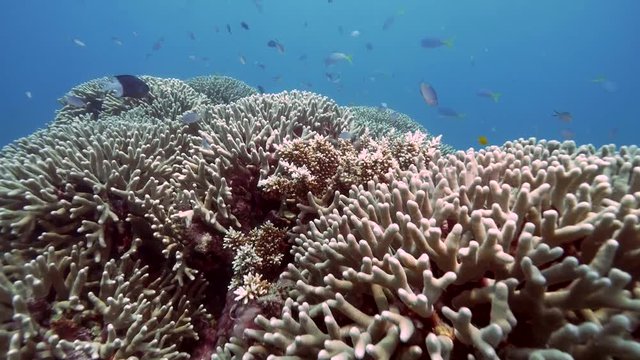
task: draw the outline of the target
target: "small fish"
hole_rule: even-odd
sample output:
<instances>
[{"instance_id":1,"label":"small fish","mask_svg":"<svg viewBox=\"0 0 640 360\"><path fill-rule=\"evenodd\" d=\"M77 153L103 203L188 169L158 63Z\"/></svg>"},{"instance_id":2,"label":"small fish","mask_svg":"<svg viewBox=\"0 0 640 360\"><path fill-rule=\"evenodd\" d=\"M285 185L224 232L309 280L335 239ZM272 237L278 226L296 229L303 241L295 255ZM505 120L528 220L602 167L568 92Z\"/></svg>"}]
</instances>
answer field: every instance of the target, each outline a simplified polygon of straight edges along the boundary
<instances>
[{"instance_id":1,"label":"small fish","mask_svg":"<svg viewBox=\"0 0 640 360\"><path fill-rule=\"evenodd\" d=\"M307 60L308 57L307 54L303 54L299 56L298 59L299 61L303 61Z\"/></svg>"},{"instance_id":2,"label":"small fish","mask_svg":"<svg viewBox=\"0 0 640 360\"><path fill-rule=\"evenodd\" d=\"M232 32L230 24L226 24L226 28L228 33L231 34L232 34Z\"/></svg>"},{"instance_id":3,"label":"small fish","mask_svg":"<svg viewBox=\"0 0 640 360\"><path fill-rule=\"evenodd\" d=\"M132 34L134 37L138 37L139 36L138 32L134 31L133 30Z\"/></svg>"},{"instance_id":4,"label":"small fish","mask_svg":"<svg viewBox=\"0 0 640 360\"><path fill-rule=\"evenodd\" d=\"M239 62L243 65L247 64L246 63L246 58L242 55L240 55L239 58Z\"/></svg>"},{"instance_id":5,"label":"small fish","mask_svg":"<svg viewBox=\"0 0 640 360\"><path fill-rule=\"evenodd\" d=\"M455 110L451 108L445 107L439 107L438 110L438 114L442 117L453 118L462 119L466 117L466 114L462 113L459 113Z\"/></svg>"},{"instance_id":6,"label":"small fish","mask_svg":"<svg viewBox=\"0 0 640 360\"><path fill-rule=\"evenodd\" d=\"M388 108L388 104L385 102L381 102L380 104L381 108L386 109Z\"/></svg>"},{"instance_id":7,"label":"small fish","mask_svg":"<svg viewBox=\"0 0 640 360\"><path fill-rule=\"evenodd\" d=\"M26 90L25 95L28 99L32 99L33 96L31 91L27 91Z\"/></svg>"},{"instance_id":8,"label":"small fish","mask_svg":"<svg viewBox=\"0 0 640 360\"><path fill-rule=\"evenodd\" d=\"M86 47L86 43L76 38L75 38L72 40L74 44L80 47Z\"/></svg>"},{"instance_id":9,"label":"small fish","mask_svg":"<svg viewBox=\"0 0 640 360\"><path fill-rule=\"evenodd\" d=\"M373 49L373 44L369 42L368 41L365 45L365 47L368 51L372 51Z\"/></svg>"},{"instance_id":10,"label":"small fish","mask_svg":"<svg viewBox=\"0 0 640 360\"><path fill-rule=\"evenodd\" d=\"M132 75L116 75L110 79L110 80L103 84L102 90L106 92L113 92L116 97L126 97L142 99L149 97L150 88L144 81L137 77Z\"/></svg>"},{"instance_id":11,"label":"small fish","mask_svg":"<svg viewBox=\"0 0 640 360\"><path fill-rule=\"evenodd\" d=\"M195 111L187 111L182 115L181 119L182 123L187 124L191 124L197 122L201 120L201 116Z\"/></svg>"},{"instance_id":12,"label":"small fish","mask_svg":"<svg viewBox=\"0 0 640 360\"><path fill-rule=\"evenodd\" d=\"M195 34L191 31L190 32L189 30L188 35L191 41L192 40L196 40Z\"/></svg>"},{"instance_id":13,"label":"small fish","mask_svg":"<svg viewBox=\"0 0 640 360\"><path fill-rule=\"evenodd\" d=\"M430 85L426 83L422 82L421 84L420 82L420 92L424 100L427 104L427 105L432 107L437 106L438 106L438 97L436 92L434 88Z\"/></svg>"},{"instance_id":14,"label":"small fish","mask_svg":"<svg viewBox=\"0 0 640 360\"><path fill-rule=\"evenodd\" d=\"M63 97L62 101L63 103L72 107L78 108L82 108L86 107L87 104L84 99L74 95L73 95L68 94Z\"/></svg>"},{"instance_id":15,"label":"small fish","mask_svg":"<svg viewBox=\"0 0 640 360\"><path fill-rule=\"evenodd\" d=\"M351 132L347 131L343 131L339 134L338 138L343 140L347 140L348 141L352 139L353 135Z\"/></svg>"},{"instance_id":16,"label":"small fish","mask_svg":"<svg viewBox=\"0 0 640 360\"><path fill-rule=\"evenodd\" d=\"M492 91L488 89L481 89L476 92L476 96L487 98L491 98L494 102L498 102L500 98L502 95L501 93Z\"/></svg>"},{"instance_id":17,"label":"small fish","mask_svg":"<svg viewBox=\"0 0 640 360\"><path fill-rule=\"evenodd\" d=\"M487 145L488 144L488 140L486 136L479 136L478 139L478 143L483 146Z\"/></svg>"},{"instance_id":18,"label":"small fish","mask_svg":"<svg viewBox=\"0 0 640 360\"><path fill-rule=\"evenodd\" d=\"M118 37L111 37L112 42L117 45L122 47L123 43Z\"/></svg>"},{"instance_id":19,"label":"small fish","mask_svg":"<svg viewBox=\"0 0 640 360\"><path fill-rule=\"evenodd\" d=\"M426 37L421 40L421 46L424 48L430 48L428 49L443 47L441 46L453 47L454 43L454 39L453 38L447 39L443 39L431 37Z\"/></svg>"},{"instance_id":20,"label":"small fish","mask_svg":"<svg viewBox=\"0 0 640 360\"><path fill-rule=\"evenodd\" d=\"M240 24L243 29L248 30L249 30L249 27L247 23L243 21Z\"/></svg>"},{"instance_id":21,"label":"small fish","mask_svg":"<svg viewBox=\"0 0 640 360\"><path fill-rule=\"evenodd\" d=\"M266 69L266 65L257 61L255 61L254 64L255 65L261 69L261 70L265 70Z\"/></svg>"},{"instance_id":22,"label":"small fish","mask_svg":"<svg viewBox=\"0 0 640 360\"><path fill-rule=\"evenodd\" d=\"M214 30L217 34L218 33L220 32L220 29L218 25L214 25Z\"/></svg>"},{"instance_id":23,"label":"small fish","mask_svg":"<svg viewBox=\"0 0 640 360\"><path fill-rule=\"evenodd\" d=\"M341 52L333 52L328 55L324 60L325 66L330 66L342 61L346 61L352 64L352 56Z\"/></svg>"},{"instance_id":24,"label":"small fish","mask_svg":"<svg viewBox=\"0 0 640 360\"><path fill-rule=\"evenodd\" d=\"M570 112L562 111L561 112L554 110L554 114L552 114L552 116L557 117L561 120L568 123L569 122L571 122L573 118L572 114Z\"/></svg>"},{"instance_id":25,"label":"small fish","mask_svg":"<svg viewBox=\"0 0 640 360\"><path fill-rule=\"evenodd\" d=\"M350 34L351 37L356 38L360 36L361 35L360 31L356 30L353 30Z\"/></svg>"},{"instance_id":26,"label":"small fish","mask_svg":"<svg viewBox=\"0 0 640 360\"><path fill-rule=\"evenodd\" d=\"M191 60L194 61L198 59L197 56L193 55L189 55L188 57L190 61Z\"/></svg>"},{"instance_id":27,"label":"small fish","mask_svg":"<svg viewBox=\"0 0 640 360\"><path fill-rule=\"evenodd\" d=\"M285 52L285 48L284 47L281 43L276 40L270 40L267 42L267 46L273 48L277 49L277 51L283 54Z\"/></svg>"},{"instance_id":28,"label":"small fish","mask_svg":"<svg viewBox=\"0 0 640 360\"><path fill-rule=\"evenodd\" d=\"M283 76L281 75L275 75L277 76L273 76L272 79L275 82L280 82L278 81L282 80Z\"/></svg>"},{"instance_id":29,"label":"small fish","mask_svg":"<svg viewBox=\"0 0 640 360\"><path fill-rule=\"evenodd\" d=\"M264 88L265 87L263 87L260 85L258 85L257 88L259 92L259 93L264 94L266 92Z\"/></svg>"}]
</instances>

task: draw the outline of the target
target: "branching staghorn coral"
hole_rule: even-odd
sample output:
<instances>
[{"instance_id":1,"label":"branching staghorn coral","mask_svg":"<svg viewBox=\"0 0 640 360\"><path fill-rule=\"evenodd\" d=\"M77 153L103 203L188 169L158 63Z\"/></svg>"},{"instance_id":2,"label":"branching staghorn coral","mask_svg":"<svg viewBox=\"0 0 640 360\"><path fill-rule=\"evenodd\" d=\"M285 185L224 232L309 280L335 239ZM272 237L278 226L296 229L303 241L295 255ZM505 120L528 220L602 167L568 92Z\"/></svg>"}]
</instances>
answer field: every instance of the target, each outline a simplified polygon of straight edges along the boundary
<instances>
[{"instance_id":1,"label":"branching staghorn coral","mask_svg":"<svg viewBox=\"0 0 640 360\"><path fill-rule=\"evenodd\" d=\"M57 113L52 125L68 124L77 121L85 122L92 120L104 119L113 116L119 116L134 110L134 115L128 117L130 122L145 121L172 121L179 120L184 113L190 111L198 111L211 104L210 100L204 95L197 92L184 82L178 79L166 79L148 76L139 77L150 87L149 97L143 99L118 97L103 90L104 83L110 78L106 77L92 80L71 89L68 94L80 99L87 105L80 107L65 103L64 98L59 101L64 105Z\"/></svg>"},{"instance_id":2,"label":"branching staghorn coral","mask_svg":"<svg viewBox=\"0 0 640 360\"><path fill-rule=\"evenodd\" d=\"M577 148L571 143L520 141L497 148L439 157L407 170L396 169L388 174L387 183L370 181L366 186L352 187L348 196L336 194L338 200L326 207L316 205L321 217L308 224L300 224L293 251L295 259L281 279L296 282L279 317L257 317L257 329L245 329L246 340L231 338L228 346L219 346L217 358L242 357L264 358L268 354L293 357L396 358L430 358L453 359L471 356L482 359L513 358L565 358L588 359L609 356L632 359L640 356L640 345L634 334L640 322L640 293L637 274L640 249L640 158L635 148L609 149Z\"/></svg>"},{"instance_id":3,"label":"branching staghorn coral","mask_svg":"<svg viewBox=\"0 0 640 360\"><path fill-rule=\"evenodd\" d=\"M427 141L425 133L406 133L403 137L382 138L375 140L366 134L353 141L342 139L337 140L317 135L308 139L298 138L278 146L275 154L279 164L268 178L257 183L269 197L282 199L286 202L307 203L308 195L321 199L325 199L336 191L346 191L353 185L359 185L375 179L384 182L384 175L392 168L399 167L405 170L421 156L428 161L440 147L440 136Z\"/></svg>"},{"instance_id":4,"label":"branching staghorn coral","mask_svg":"<svg viewBox=\"0 0 640 360\"><path fill-rule=\"evenodd\" d=\"M199 76L186 80L186 83L199 93L203 94L211 101L213 105L228 104L248 96L254 95L258 93L256 89L237 79L226 76L212 75L210 76Z\"/></svg>"},{"instance_id":5,"label":"branching staghorn coral","mask_svg":"<svg viewBox=\"0 0 640 360\"><path fill-rule=\"evenodd\" d=\"M252 274L263 276L267 280L272 281L276 279L282 270L282 263L289 248L288 243L288 238L286 229L275 227L271 222L267 221L259 227L253 229L247 234L231 229L227 233L224 240L224 247L234 252L233 271L233 277L228 289L235 289L243 282L247 282L245 277Z\"/></svg>"},{"instance_id":6,"label":"branching staghorn coral","mask_svg":"<svg viewBox=\"0 0 640 360\"><path fill-rule=\"evenodd\" d=\"M195 304L201 300L203 281L195 281L179 292L169 286L173 281L165 278L153 279L149 273L149 268L132 259L140 243L139 238L134 247L117 260L113 259L105 264L102 271L96 271L99 267L83 249L82 243L60 250L50 247L33 260L24 262L20 255L6 253L0 263L2 267L0 273L0 348L7 349L6 359L126 358L134 356L140 359L187 359L189 354L178 349L182 341L198 339L192 321L196 317L207 319L203 307Z\"/></svg>"},{"instance_id":7,"label":"branching staghorn coral","mask_svg":"<svg viewBox=\"0 0 640 360\"><path fill-rule=\"evenodd\" d=\"M247 231L266 220L281 221L284 214L273 215L278 210L279 202L270 204L268 199L263 199L257 186L259 181L267 178L278 165L274 155L278 145L299 138L309 138L318 134L336 139L341 132L348 128L351 114L343 112L332 100L314 93L293 91L276 94L264 94L247 97L228 105L220 105L206 111L200 124L203 145L186 157L182 174L176 178L183 188L183 197L191 203L195 218L223 233L230 227L242 228Z\"/></svg>"},{"instance_id":8,"label":"branching staghorn coral","mask_svg":"<svg viewBox=\"0 0 640 360\"><path fill-rule=\"evenodd\" d=\"M53 246L57 249L69 246L80 241L84 242L96 261L104 263L114 255L125 252L135 237L142 238L149 250L164 255L165 259L173 259L180 248L174 223L176 191L170 181L174 172L181 162L179 155L190 147L190 137L181 133L179 124L150 124L140 123L133 126L125 122L112 119L99 122L78 123L52 128L23 139L3 149L0 159L0 171L3 175L0 183L0 250L42 248ZM183 263L178 270L188 277L193 277Z\"/></svg>"}]
</instances>

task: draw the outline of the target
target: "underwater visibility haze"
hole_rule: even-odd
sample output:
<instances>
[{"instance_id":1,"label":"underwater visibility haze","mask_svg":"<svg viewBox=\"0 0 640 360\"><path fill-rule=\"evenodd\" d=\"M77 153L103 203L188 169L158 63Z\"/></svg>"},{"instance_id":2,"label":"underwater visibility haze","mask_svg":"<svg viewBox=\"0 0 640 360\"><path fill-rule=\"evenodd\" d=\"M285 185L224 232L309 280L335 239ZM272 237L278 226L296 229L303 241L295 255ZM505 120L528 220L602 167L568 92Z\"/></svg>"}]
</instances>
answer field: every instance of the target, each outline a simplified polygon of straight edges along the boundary
<instances>
[{"instance_id":1,"label":"underwater visibility haze","mask_svg":"<svg viewBox=\"0 0 640 360\"><path fill-rule=\"evenodd\" d=\"M2 84L0 141L0 360L53 359L228 360L251 359L640 359L640 61L639 1L555 0L108 0L5 0L0 11L0 80Z\"/></svg>"},{"instance_id":2,"label":"underwater visibility haze","mask_svg":"<svg viewBox=\"0 0 640 360\"><path fill-rule=\"evenodd\" d=\"M59 99L74 85L99 77L118 74L137 74L185 79L200 75L219 74L233 77L270 92L294 89L310 90L330 97L342 105L387 106L408 115L458 149L476 146L479 135L488 137L490 145L521 137L574 140L594 144L638 144L640 77L639 47L631 40L640 30L634 15L640 13L640 4L633 1L606 2L585 0L566 2L544 1L365 1L346 0L324 1L263 0L257 1L72 1L52 2L28 0L6 2L1 13L3 54L0 75L4 85L2 98L3 118L0 145L28 134L52 120ZM442 106L466 115L462 118L444 115L426 105L419 92L422 81L435 87ZM325 60L333 53L345 53L353 59L326 66ZM573 114L570 122L553 116L554 110ZM277 41L284 49L268 46L269 41ZM500 93L495 101L484 92Z\"/></svg>"}]
</instances>

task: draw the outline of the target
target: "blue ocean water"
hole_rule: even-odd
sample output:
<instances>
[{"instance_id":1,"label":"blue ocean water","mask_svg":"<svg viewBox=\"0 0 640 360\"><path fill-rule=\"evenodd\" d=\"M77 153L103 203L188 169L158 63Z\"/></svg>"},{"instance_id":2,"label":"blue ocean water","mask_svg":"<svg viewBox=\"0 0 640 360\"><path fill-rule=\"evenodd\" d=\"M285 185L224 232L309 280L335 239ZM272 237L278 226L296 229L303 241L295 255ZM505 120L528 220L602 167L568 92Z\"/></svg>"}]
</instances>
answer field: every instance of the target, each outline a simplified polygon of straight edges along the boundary
<instances>
[{"instance_id":1,"label":"blue ocean water","mask_svg":"<svg viewBox=\"0 0 640 360\"><path fill-rule=\"evenodd\" d=\"M309 90L329 96L342 105L386 105L411 116L434 134L442 134L445 142L457 148L478 147L478 136L486 136L491 145L521 137L574 140L579 143L640 144L640 108L636 105L640 96L640 45L633 40L640 32L640 2L633 0L605 1L445 0L327 0L118 0L102 1L80 0L10 0L3 2L0 17L0 80L2 84L0 146L30 133L52 120L60 97L77 84L106 75L135 74L186 79L198 75L219 74L231 76L271 92L293 89ZM465 114L464 118L446 118L425 104L418 89L422 81L435 87L442 105ZM323 60L335 51L351 55L354 60L326 67ZM425 37L454 41L452 47L424 48L420 42ZM503 94L498 103L476 94L482 88ZM572 120L568 122L553 116L554 111L571 112ZM285 46L283 54L266 44L273 39Z\"/></svg>"}]
</instances>

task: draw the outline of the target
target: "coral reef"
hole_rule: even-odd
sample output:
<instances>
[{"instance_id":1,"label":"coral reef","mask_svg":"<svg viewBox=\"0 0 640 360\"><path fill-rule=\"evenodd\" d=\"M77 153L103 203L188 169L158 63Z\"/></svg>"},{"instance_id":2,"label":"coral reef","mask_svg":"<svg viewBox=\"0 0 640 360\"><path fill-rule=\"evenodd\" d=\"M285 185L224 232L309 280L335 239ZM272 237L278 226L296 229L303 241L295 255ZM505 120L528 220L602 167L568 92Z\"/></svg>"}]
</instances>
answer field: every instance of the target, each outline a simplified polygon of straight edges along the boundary
<instances>
[{"instance_id":1,"label":"coral reef","mask_svg":"<svg viewBox=\"0 0 640 360\"><path fill-rule=\"evenodd\" d=\"M578 147L572 142L520 140L476 151L453 152L413 122L385 112L377 123L340 106L322 95L300 91L244 96L249 91L228 78L201 77L200 86L216 88L211 100L181 80L144 77L153 95L147 99L123 99L100 93L100 80L84 83L69 94L101 103L81 108L65 105L49 126L0 150L0 359L188 359L344 358L433 359L632 359L640 357L640 151L635 147ZM197 112L199 121L184 125L179 119L185 112Z\"/></svg>"},{"instance_id":2,"label":"coral reef","mask_svg":"<svg viewBox=\"0 0 640 360\"><path fill-rule=\"evenodd\" d=\"M279 317L257 316L257 328L244 330L245 339L231 338L229 344L218 348L217 358L263 358L267 354L299 358L425 358L455 359L471 357L485 359L510 358L637 358L640 354L637 331L640 320L640 290L637 286L640 248L640 155L636 148L622 148L618 154L611 148L575 147L573 143L518 141L476 152L462 152L419 163L407 170L395 169L387 174L389 180L352 187L349 194L338 194L330 206L317 206L318 220L296 226L294 259L280 281L295 282Z\"/></svg>"},{"instance_id":3,"label":"coral reef","mask_svg":"<svg viewBox=\"0 0 640 360\"><path fill-rule=\"evenodd\" d=\"M350 106L346 107L353 115L353 128L355 133L361 133L367 128L369 135L376 139L383 137L402 137L407 133L413 133L418 132L429 135L426 137L430 140L431 136L423 126L407 115L392 109L384 107L358 106ZM453 153L455 150L450 146L442 143L440 150L443 154Z\"/></svg>"},{"instance_id":4,"label":"coral reef","mask_svg":"<svg viewBox=\"0 0 640 360\"><path fill-rule=\"evenodd\" d=\"M242 98L257 94L258 92L256 89L237 79L228 76L213 75L209 76L199 76L186 80L186 83L199 93L203 94L211 101L213 105L228 104L236 101Z\"/></svg>"},{"instance_id":5,"label":"coral reef","mask_svg":"<svg viewBox=\"0 0 640 360\"><path fill-rule=\"evenodd\" d=\"M6 253L1 262L2 268L0 272L0 322L0 348L5 349L7 359L83 358L120 359L134 356L140 359L187 359L190 355L178 348L183 340L199 338L192 322L196 318L208 318L202 305L194 305L201 297L202 281L193 283L178 292L174 290L168 277L151 281L148 265L141 267L140 261L132 261L131 254L136 251L134 247L118 259L110 259L99 272L89 254L82 250L85 245L81 242L71 247L57 251L51 246L31 261L24 264L17 254Z\"/></svg>"},{"instance_id":6,"label":"coral reef","mask_svg":"<svg viewBox=\"0 0 640 360\"><path fill-rule=\"evenodd\" d=\"M81 121L85 122L91 120L105 119L111 116L123 115L128 112L133 112L128 117L131 122L156 120L157 121L177 121L186 111L197 110L212 104L206 96L195 91L186 83L178 79L166 79L148 76L139 77L148 85L150 89L148 97L142 99L117 97L113 94L103 90L103 85L108 78L95 79L77 86L70 90L67 94L83 100L85 104L84 108L65 103L64 98L59 101L64 105L57 113L52 125L67 124L76 121Z\"/></svg>"}]
</instances>

